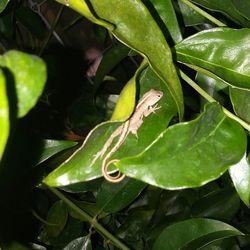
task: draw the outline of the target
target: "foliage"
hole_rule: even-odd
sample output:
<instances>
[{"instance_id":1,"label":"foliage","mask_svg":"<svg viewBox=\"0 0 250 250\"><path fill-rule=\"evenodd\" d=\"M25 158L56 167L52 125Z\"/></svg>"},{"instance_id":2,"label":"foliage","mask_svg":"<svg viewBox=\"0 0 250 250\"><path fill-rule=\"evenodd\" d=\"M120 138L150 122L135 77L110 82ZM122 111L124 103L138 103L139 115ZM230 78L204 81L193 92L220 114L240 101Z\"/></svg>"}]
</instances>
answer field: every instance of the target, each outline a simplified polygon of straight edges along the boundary
<instances>
[{"instance_id":1,"label":"foliage","mask_svg":"<svg viewBox=\"0 0 250 250\"><path fill-rule=\"evenodd\" d=\"M250 248L249 231L250 184L249 151L247 144L249 139L250 123L250 6L248 0L150 0L146 1L136 0L68 0L46 1L35 0L23 1L7 1L0 2L0 192L1 196L0 217L0 249L160 249L246 249ZM160 91L164 94L158 103L158 109L143 118L136 135L129 133L126 139L110 158L115 160L111 167L111 171L119 171L127 176L124 180L115 184L104 180L102 170L103 156L93 161L117 128L139 110L134 108L142 96L152 89ZM116 137L107 150L106 155L115 145ZM84 58L95 58L91 65Z\"/></svg>"}]
</instances>

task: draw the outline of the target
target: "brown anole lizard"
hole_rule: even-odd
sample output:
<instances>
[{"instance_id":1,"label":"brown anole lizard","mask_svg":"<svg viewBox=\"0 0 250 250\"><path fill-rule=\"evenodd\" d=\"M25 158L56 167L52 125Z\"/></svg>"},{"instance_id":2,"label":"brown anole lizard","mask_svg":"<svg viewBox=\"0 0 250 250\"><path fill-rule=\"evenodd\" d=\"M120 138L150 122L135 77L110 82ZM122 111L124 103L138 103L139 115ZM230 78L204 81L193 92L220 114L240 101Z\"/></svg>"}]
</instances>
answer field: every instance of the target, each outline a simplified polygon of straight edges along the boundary
<instances>
[{"instance_id":1,"label":"brown anole lizard","mask_svg":"<svg viewBox=\"0 0 250 250\"><path fill-rule=\"evenodd\" d=\"M143 118L146 117L161 107L157 107L157 103L163 95L164 92L151 89L142 96L138 103L132 116L125 122L114 131L110 137L106 142L103 147L95 156L93 160L91 165L93 165L96 160L104 155L109 147L112 143L115 137L119 136L118 140L111 150L107 153L102 162L102 171L103 175L108 181L113 182L120 182L125 176L120 174L120 171L118 175L114 176L109 175L107 169L110 164L115 162L118 160L112 160L108 162L108 160L119 148L124 142L130 132L133 134L137 135L137 131L143 123Z\"/></svg>"}]
</instances>

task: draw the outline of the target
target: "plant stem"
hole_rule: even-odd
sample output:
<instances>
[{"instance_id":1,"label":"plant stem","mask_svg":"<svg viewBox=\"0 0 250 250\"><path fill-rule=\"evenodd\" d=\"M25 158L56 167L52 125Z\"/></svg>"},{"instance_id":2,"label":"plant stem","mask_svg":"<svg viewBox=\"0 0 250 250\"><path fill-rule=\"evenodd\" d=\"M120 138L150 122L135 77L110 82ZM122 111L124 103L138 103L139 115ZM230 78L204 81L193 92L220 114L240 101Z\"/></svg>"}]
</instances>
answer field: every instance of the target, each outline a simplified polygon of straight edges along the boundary
<instances>
[{"instance_id":1,"label":"plant stem","mask_svg":"<svg viewBox=\"0 0 250 250\"><path fill-rule=\"evenodd\" d=\"M203 16L209 20L213 23L220 27L222 27L226 26L226 25L214 17L203 10L194 4L192 3L188 0L180 0L194 10L196 12Z\"/></svg>"},{"instance_id":2,"label":"plant stem","mask_svg":"<svg viewBox=\"0 0 250 250\"><path fill-rule=\"evenodd\" d=\"M57 189L50 187L48 187L54 194L64 202L72 209L81 216L84 220L88 221L91 225L92 226L100 233L111 241L118 247L123 250L131 250L123 243L107 230L100 224L96 221L95 216L94 218L92 217L84 211L77 206L59 191Z\"/></svg>"},{"instance_id":3,"label":"plant stem","mask_svg":"<svg viewBox=\"0 0 250 250\"><path fill-rule=\"evenodd\" d=\"M184 71L179 70L179 73L182 79L185 81L192 87L204 98L209 102L217 102L215 99L208 94L196 83L183 72ZM229 117L234 120L238 122L243 127L250 132L250 124L247 123L232 113L228 110L226 108L222 107L223 112Z\"/></svg>"}]
</instances>

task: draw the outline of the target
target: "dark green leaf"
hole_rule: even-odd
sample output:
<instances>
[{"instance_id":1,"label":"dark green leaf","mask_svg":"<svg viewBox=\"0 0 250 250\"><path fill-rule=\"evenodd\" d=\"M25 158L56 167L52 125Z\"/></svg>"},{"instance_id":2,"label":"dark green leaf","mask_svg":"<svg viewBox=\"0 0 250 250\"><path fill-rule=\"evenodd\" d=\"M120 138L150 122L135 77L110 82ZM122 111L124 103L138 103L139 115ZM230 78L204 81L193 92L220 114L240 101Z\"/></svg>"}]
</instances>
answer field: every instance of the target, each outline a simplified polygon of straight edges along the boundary
<instances>
[{"instance_id":1,"label":"dark green leaf","mask_svg":"<svg viewBox=\"0 0 250 250\"><path fill-rule=\"evenodd\" d=\"M211 10L220 12L222 13L230 19L239 24L249 27L249 23L237 10L232 0L225 0L221 1L215 0L192 0L192 2L194 2L206 8ZM236 1L238 0L234 0Z\"/></svg>"},{"instance_id":2,"label":"dark green leaf","mask_svg":"<svg viewBox=\"0 0 250 250\"><path fill-rule=\"evenodd\" d=\"M5 145L6 145L9 134L10 125L9 122L9 109L7 92L5 78L3 74L2 70L0 70L0 126L1 130L0 137L0 161L1 161L3 153L4 153Z\"/></svg>"},{"instance_id":3,"label":"dark green leaf","mask_svg":"<svg viewBox=\"0 0 250 250\"><path fill-rule=\"evenodd\" d=\"M115 185L104 181L97 195L97 206L102 210L108 212L114 213L119 211L130 204L133 200L135 200L141 192L145 187L145 183L131 179L126 179L123 181Z\"/></svg>"},{"instance_id":4,"label":"dark green leaf","mask_svg":"<svg viewBox=\"0 0 250 250\"><path fill-rule=\"evenodd\" d=\"M129 48L121 44L117 44L115 45L104 53L100 64L99 65L98 69L97 69L94 81L95 85L95 88L99 88L98 87L103 80L106 75L122 60L127 56L129 52Z\"/></svg>"},{"instance_id":5,"label":"dark green leaf","mask_svg":"<svg viewBox=\"0 0 250 250\"><path fill-rule=\"evenodd\" d=\"M59 201L55 203L54 203L52 207L50 209L47 216L47 222L50 224L46 224L44 227L49 237L57 237L65 227L67 221L68 215L67 207L65 205L63 201Z\"/></svg>"},{"instance_id":6,"label":"dark green leaf","mask_svg":"<svg viewBox=\"0 0 250 250\"><path fill-rule=\"evenodd\" d=\"M250 33L250 29L238 29L240 30L225 28L214 28L196 34L187 38L177 45L175 46L177 58L177 60L183 63L193 65L206 70L212 73L232 86L250 89L250 49L249 45Z\"/></svg>"},{"instance_id":7,"label":"dark green leaf","mask_svg":"<svg viewBox=\"0 0 250 250\"><path fill-rule=\"evenodd\" d=\"M6 7L9 1L10 0L1 0L0 3L0 13L3 12L3 11Z\"/></svg>"},{"instance_id":8,"label":"dark green leaf","mask_svg":"<svg viewBox=\"0 0 250 250\"><path fill-rule=\"evenodd\" d=\"M36 56L32 56L18 51L13 50L6 53L0 57L0 66L8 68L14 76L16 90L17 94L18 104L18 117L22 117L28 113L30 109L34 106L42 92L45 84L46 78L46 66L42 60Z\"/></svg>"},{"instance_id":9,"label":"dark green leaf","mask_svg":"<svg viewBox=\"0 0 250 250\"><path fill-rule=\"evenodd\" d=\"M191 209L193 217L207 217L221 220L226 221L230 221L236 213L238 210L240 205L240 201L239 198L234 190L230 188L231 189L224 189L217 191L212 192L205 196L201 198L201 199L194 203Z\"/></svg>"},{"instance_id":10,"label":"dark green leaf","mask_svg":"<svg viewBox=\"0 0 250 250\"><path fill-rule=\"evenodd\" d=\"M183 18L184 24L185 22L185 26L190 26L197 25L205 23L208 23L208 20L203 16L194 11L193 9L188 6L180 0L178 0L178 3L181 14Z\"/></svg>"},{"instance_id":11,"label":"dark green leaf","mask_svg":"<svg viewBox=\"0 0 250 250\"><path fill-rule=\"evenodd\" d=\"M45 161L51 157L59 152L60 152L64 150L72 147L78 144L77 143L77 142L72 141L54 140L44 140L43 145L44 148L43 149L42 154L41 154L37 163L37 165Z\"/></svg>"},{"instance_id":12,"label":"dark green leaf","mask_svg":"<svg viewBox=\"0 0 250 250\"><path fill-rule=\"evenodd\" d=\"M101 176L101 159L97 160L95 164L91 164L94 158L95 154L101 150L103 146L110 136L118 126L119 124L111 122L107 122L99 125L93 130L89 134L84 143L75 153L58 168L47 176L44 181L48 186L63 186L94 179ZM174 102L165 85L156 75L153 71L148 68L142 75L140 80L141 86L140 88L143 93L153 88L153 89L162 90L164 95L158 104L162 107L156 113L147 117L138 131L138 139L133 135L129 135L125 142L121 147L113 156L120 158L130 155L134 155L139 153L145 149L165 128L177 111Z\"/></svg>"},{"instance_id":13,"label":"dark green leaf","mask_svg":"<svg viewBox=\"0 0 250 250\"><path fill-rule=\"evenodd\" d=\"M241 118L247 122L250 123L250 112L248 112L250 109L250 91L248 90L241 89L235 88L230 88L230 97L235 113Z\"/></svg>"},{"instance_id":14,"label":"dark green leaf","mask_svg":"<svg viewBox=\"0 0 250 250\"><path fill-rule=\"evenodd\" d=\"M182 123L173 126L162 132L159 136L147 149L137 156L121 159L116 165L126 175L143 181L152 185L167 189L176 189L201 186L210 181L218 178L232 165L238 162L244 153L246 148L246 136L244 131L240 125L226 116L222 111L219 105L215 103L207 105L205 111L197 119L190 122Z\"/></svg>"},{"instance_id":15,"label":"dark green leaf","mask_svg":"<svg viewBox=\"0 0 250 250\"><path fill-rule=\"evenodd\" d=\"M191 219L176 223L168 227L163 231L155 242L154 247L153 245L153 250L162 250L162 249L166 250L189 249L197 249L219 239L233 236L242 235L242 233L235 228L225 223L219 221L208 219ZM189 244L195 241L196 248L192 247L188 247Z\"/></svg>"},{"instance_id":16,"label":"dark green leaf","mask_svg":"<svg viewBox=\"0 0 250 250\"><path fill-rule=\"evenodd\" d=\"M92 246L91 241L89 237L82 237L75 239L68 244L68 245L63 248L63 250L92 250Z\"/></svg>"},{"instance_id":17,"label":"dark green leaf","mask_svg":"<svg viewBox=\"0 0 250 250\"><path fill-rule=\"evenodd\" d=\"M245 18L249 20L250 20L250 11L249 13L250 7L250 2L247 0L232 0L232 4L234 5L236 9L239 13L240 14Z\"/></svg>"},{"instance_id":18,"label":"dark green leaf","mask_svg":"<svg viewBox=\"0 0 250 250\"><path fill-rule=\"evenodd\" d=\"M182 40L182 36L178 22L176 16L171 0L150 0L161 19L162 20L171 36L171 37L175 44L176 43L180 42Z\"/></svg>"},{"instance_id":19,"label":"dark green leaf","mask_svg":"<svg viewBox=\"0 0 250 250\"><path fill-rule=\"evenodd\" d=\"M240 162L239 162L233 166L230 167L229 170L230 175L235 187L238 194L244 203L249 207L250 207L250 167L248 159L245 154Z\"/></svg>"}]
</instances>

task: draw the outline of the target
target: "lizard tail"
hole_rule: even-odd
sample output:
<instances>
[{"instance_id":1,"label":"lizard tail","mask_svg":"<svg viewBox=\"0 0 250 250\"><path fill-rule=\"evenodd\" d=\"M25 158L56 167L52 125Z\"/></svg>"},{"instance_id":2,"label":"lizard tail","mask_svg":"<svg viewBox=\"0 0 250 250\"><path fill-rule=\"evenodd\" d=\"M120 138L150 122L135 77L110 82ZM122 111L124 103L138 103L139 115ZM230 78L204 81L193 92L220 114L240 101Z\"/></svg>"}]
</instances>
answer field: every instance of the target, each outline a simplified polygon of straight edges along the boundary
<instances>
[{"instance_id":1,"label":"lizard tail","mask_svg":"<svg viewBox=\"0 0 250 250\"><path fill-rule=\"evenodd\" d=\"M108 166L113 163L117 162L119 161L115 159L110 161L106 164L103 164L102 169L102 173L105 179L110 182L115 183L121 182L125 177L125 175L120 172L118 172L118 174L114 176L112 176L109 174L108 173Z\"/></svg>"}]
</instances>

